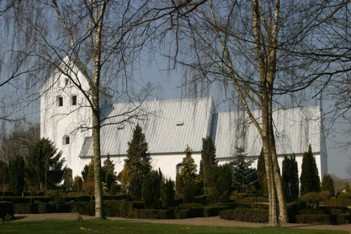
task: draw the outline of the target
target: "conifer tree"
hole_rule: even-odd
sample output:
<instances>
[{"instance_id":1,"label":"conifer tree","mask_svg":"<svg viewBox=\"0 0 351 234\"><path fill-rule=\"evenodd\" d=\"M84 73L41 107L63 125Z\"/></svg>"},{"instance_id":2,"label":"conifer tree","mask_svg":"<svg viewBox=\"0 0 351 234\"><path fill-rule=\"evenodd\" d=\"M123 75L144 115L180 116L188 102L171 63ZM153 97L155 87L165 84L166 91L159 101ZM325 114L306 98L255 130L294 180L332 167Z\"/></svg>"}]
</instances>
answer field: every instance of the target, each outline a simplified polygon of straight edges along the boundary
<instances>
[{"instance_id":1,"label":"conifer tree","mask_svg":"<svg viewBox=\"0 0 351 234\"><path fill-rule=\"evenodd\" d=\"M87 179L86 183L87 182L95 181L94 180L94 161L92 158L88 166Z\"/></svg>"},{"instance_id":2,"label":"conifer tree","mask_svg":"<svg viewBox=\"0 0 351 234\"><path fill-rule=\"evenodd\" d=\"M318 171L315 159L312 152L311 145L309 145L309 147L308 152L305 152L303 156L302 166L302 170L300 178L301 188L301 195L305 194L309 192L320 192L320 180Z\"/></svg>"},{"instance_id":3,"label":"conifer tree","mask_svg":"<svg viewBox=\"0 0 351 234\"><path fill-rule=\"evenodd\" d=\"M263 151L261 150L260 156L259 156L257 164L257 175L259 191L259 195L265 197L269 196L268 195L267 179L266 174L265 164L264 160Z\"/></svg>"},{"instance_id":4,"label":"conifer tree","mask_svg":"<svg viewBox=\"0 0 351 234\"><path fill-rule=\"evenodd\" d=\"M145 175L151 171L151 158L148 152L148 144L146 141L145 136L142 132L142 128L138 125L137 125L133 133L132 140L128 143L129 147L127 151L127 158L125 161L124 167L119 176L119 179L122 185L125 189L129 188L129 192L133 199L141 200L142 196L142 189L143 179Z\"/></svg>"},{"instance_id":5,"label":"conifer tree","mask_svg":"<svg viewBox=\"0 0 351 234\"><path fill-rule=\"evenodd\" d=\"M81 177L80 176L76 176L74 177L73 186L73 190L76 192L80 193L82 190L83 181Z\"/></svg>"},{"instance_id":6,"label":"conifer tree","mask_svg":"<svg viewBox=\"0 0 351 234\"><path fill-rule=\"evenodd\" d=\"M64 171L64 181L63 186L66 192L67 191L71 191L69 190L73 189L74 182L73 180L72 169L68 168L67 167Z\"/></svg>"},{"instance_id":7,"label":"conifer tree","mask_svg":"<svg viewBox=\"0 0 351 234\"><path fill-rule=\"evenodd\" d=\"M250 167L253 161L251 160L247 160L243 149L238 147L237 152L234 156L232 163L231 161L232 167L232 181L233 187L236 192L241 192L239 193L247 192L250 187L255 185L257 182L257 173L255 169L251 168Z\"/></svg>"},{"instance_id":8,"label":"conifer tree","mask_svg":"<svg viewBox=\"0 0 351 234\"><path fill-rule=\"evenodd\" d=\"M86 164L83 169L81 173L81 177L84 182L87 182L89 170L89 164Z\"/></svg>"},{"instance_id":9,"label":"conifer tree","mask_svg":"<svg viewBox=\"0 0 351 234\"><path fill-rule=\"evenodd\" d=\"M22 156L16 155L10 159L8 168L10 189L15 195L19 195L23 192L25 183L25 166L24 159Z\"/></svg>"},{"instance_id":10,"label":"conifer tree","mask_svg":"<svg viewBox=\"0 0 351 234\"><path fill-rule=\"evenodd\" d=\"M330 174L326 175L325 174L322 181L322 185L321 190L324 191L329 191L330 195L331 196L335 196L335 192L334 181Z\"/></svg>"},{"instance_id":11,"label":"conifer tree","mask_svg":"<svg viewBox=\"0 0 351 234\"><path fill-rule=\"evenodd\" d=\"M282 164L282 178L284 193L286 197L287 201L292 201L296 199L298 197L299 193L298 167L297 163L294 155L290 157L285 156Z\"/></svg>"},{"instance_id":12,"label":"conifer tree","mask_svg":"<svg viewBox=\"0 0 351 234\"><path fill-rule=\"evenodd\" d=\"M217 166L216 157L216 149L214 144L211 138L207 137L202 139L203 144L202 145L201 155L200 170L200 184L202 192L206 195L208 195L208 192L214 189L213 187L209 188L209 184L208 182L209 180L213 180L213 178L209 178L215 176L214 171L217 171L216 170L212 168Z\"/></svg>"},{"instance_id":13,"label":"conifer tree","mask_svg":"<svg viewBox=\"0 0 351 234\"><path fill-rule=\"evenodd\" d=\"M8 182L8 166L6 162L0 159L0 179L1 189L3 193L5 192L5 188Z\"/></svg>"},{"instance_id":14,"label":"conifer tree","mask_svg":"<svg viewBox=\"0 0 351 234\"><path fill-rule=\"evenodd\" d=\"M116 183L117 177L115 171L115 165L108 155L106 159L103 163L102 172L102 182L106 183L106 185L109 191L110 191L112 186Z\"/></svg>"},{"instance_id":15,"label":"conifer tree","mask_svg":"<svg viewBox=\"0 0 351 234\"><path fill-rule=\"evenodd\" d=\"M162 173L159 171L153 170L148 173L144 176L142 188L142 197L143 203L145 208L150 209L154 209L159 208L160 204L160 197L161 193L160 193L162 178Z\"/></svg>"},{"instance_id":16,"label":"conifer tree","mask_svg":"<svg viewBox=\"0 0 351 234\"><path fill-rule=\"evenodd\" d=\"M26 177L31 185L45 191L49 189L55 188L63 179L64 172L65 168L63 166L65 159L61 158L62 152L57 152L57 149L51 141L47 139L43 138L38 141L31 149L29 153L26 158L26 173L27 173Z\"/></svg>"},{"instance_id":17,"label":"conifer tree","mask_svg":"<svg viewBox=\"0 0 351 234\"><path fill-rule=\"evenodd\" d=\"M226 165L215 166L216 172L216 180L213 181L215 186L212 186L215 188L215 192L217 195L214 201L219 202L227 202L230 195L232 191L232 180L231 182L232 174L232 169L230 165L228 164L224 164Z\"/></svg>"},{"instance_id":18,"label":"conifer tree","mask_svg":"<svg viewBox=\"0 0 351 234\"><path fill-rule=\"evenodd\" d=\"M345 193L350 193L351 191L350 186L348 182L345 182L343 190Z\"/></svg>"},{"instance_id":19,"label":"conifer tree","mask_svg":"<svg viewBox=\"0 0 351 234\"><path fill-rule=\"evenodd\" d=\"M208 137L202 139L203 144L202 145L201 155L201 159L204 165L216 165L216 148L214 143L212 139L208 136Z\"/></svg>"},{"instance_id":20,"label":"conifer tree","mask_svg":"<svg viewBox=\"0 0 351 234\"><path fill-rule=\"evenodd\" d=\"M180 172L177 177L177 183L181 183L182 187L182 191L180 191L184 196L184 200L187 202L191 202L193 199L198 189L199 181L198 176L196 173L196 167L197 167L192 156L192 151L191 149L188 145L185 151L186 156L183 158L182 163L182 168Z\"/></svg>"},{"instance_id":21,"label":"conifer tree","mask_svg":"<svg viewBox=\"0 0 351 234\"><path fill-rule=\"evenodd\" d=\"M173 206L174 202L175 192L175 182L170 179L163 179L161 184L160 193L160 197L162 205L162 208L167 208Z\"/></svg>"}]
</instances>

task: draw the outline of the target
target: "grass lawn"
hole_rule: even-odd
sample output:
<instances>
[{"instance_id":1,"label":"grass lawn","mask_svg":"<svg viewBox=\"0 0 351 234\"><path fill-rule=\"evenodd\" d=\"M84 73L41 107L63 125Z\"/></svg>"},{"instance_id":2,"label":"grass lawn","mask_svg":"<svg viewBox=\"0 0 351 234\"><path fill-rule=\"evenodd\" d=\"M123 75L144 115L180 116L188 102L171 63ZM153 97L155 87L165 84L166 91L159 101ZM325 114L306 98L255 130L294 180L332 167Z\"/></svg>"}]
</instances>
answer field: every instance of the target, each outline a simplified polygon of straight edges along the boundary
<instances>
[{"instance_id":1,"label":"grass lawn","mask_svg":"<svg viewBox=\"0 0 351 234\"><path fill-rule=\"evenodd\" d=\"M86 220L82 222L67 220L47 220L43 221L13 222L0 223L0 234L24 234L22 233L30 234L38 233L43 234L48 233L52 234L59 233L69 234L86 233L110 233L129 234L133 233L142 234L146 233L159 234L187 233L192 234L208 233L209 234L221 234L228 233L226 234L249 233L271 234L280 233L297 233L301 234L308 233L326 233L324 234L348 233L341 231L328 231L324 230L318 231L284 228L247 228L225 227L192 226L186 225L178 225L156 224L120 221L98 220Z\"/></svg>"}]
</instances>

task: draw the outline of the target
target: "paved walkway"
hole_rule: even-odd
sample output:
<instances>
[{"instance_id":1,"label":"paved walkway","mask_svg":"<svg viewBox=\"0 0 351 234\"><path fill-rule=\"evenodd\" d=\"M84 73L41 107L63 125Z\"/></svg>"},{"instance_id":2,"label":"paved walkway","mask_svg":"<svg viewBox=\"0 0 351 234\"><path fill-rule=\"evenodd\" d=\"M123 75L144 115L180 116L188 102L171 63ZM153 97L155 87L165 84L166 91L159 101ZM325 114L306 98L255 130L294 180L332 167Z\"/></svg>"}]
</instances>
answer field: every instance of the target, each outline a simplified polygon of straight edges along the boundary
<instances>
[{"instance_id":1,"label":"paved walkway","mask_svg":"<svg viewBox=\"0 0 351 234\"><path fill-rule=\"evenodd\" d=\"M242 222L236 221L224 220L218 217L193 218L185 219L171 219L167 220L151 219L131 219L115 217L108 217L109 220L118 221L143 222L155 223L168 224L196 225L209 226L216 226L239 227L267 227L267 224ZM73 220L77 220L79 214L75 213L49 213L45 214L15 214L15 222L21 222L41 220L52 219ZM324 230L342 230L347 231L351 234L351 224L339 225L323 225L301 224L285 224L284 227L297 228L307 229ZM93 219L93 216L80 216L84 219Z\"/></svg>"}]
</instances>

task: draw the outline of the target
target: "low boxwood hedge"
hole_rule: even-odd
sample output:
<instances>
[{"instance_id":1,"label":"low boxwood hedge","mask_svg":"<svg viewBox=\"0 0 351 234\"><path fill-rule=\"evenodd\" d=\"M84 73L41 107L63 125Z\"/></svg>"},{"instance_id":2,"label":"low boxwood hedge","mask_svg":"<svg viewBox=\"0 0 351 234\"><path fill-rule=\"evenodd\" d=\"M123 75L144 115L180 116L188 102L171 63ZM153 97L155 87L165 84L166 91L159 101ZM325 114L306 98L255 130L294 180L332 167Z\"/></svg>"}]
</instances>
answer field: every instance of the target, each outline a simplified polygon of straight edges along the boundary
<instances>
[{"instance_id":1,"label":"low boxwood hedge","mask_svg":"<svg viewBox=\"0 0 351 234\"><path fill-rule=\"evenodd\" d=\"M14 216L14 212L13 203L9 202L0 202L0 219L2 219L6 217L7 216L13 217Z\"/></svg>"},{"instance_id":2,"label":"low boxwood hedge","mask_svg":"<svg viewBox=\"0 0 351 234\"><path fill-rule=\"evenodd\" d=\"M295 218L297 223L301 223L322 224L346 224L351 222L351 218L350 211L351 210L346 207L321 207L317 209L303 209L298 211Z\"/></svg>"},{"instance_id":3,"label":"low boxwood hedge","mask_svg":"<svg viewBox=\"0 0 351 234\"><path fill-rule=\"evenodd\" d=\"M269 222L268 221L268 209L256 208L238 208L236 209L224 210L220 212L220 216L222 219L233 220L248 222L265 223Z\"/></svg>"}]
</instances>

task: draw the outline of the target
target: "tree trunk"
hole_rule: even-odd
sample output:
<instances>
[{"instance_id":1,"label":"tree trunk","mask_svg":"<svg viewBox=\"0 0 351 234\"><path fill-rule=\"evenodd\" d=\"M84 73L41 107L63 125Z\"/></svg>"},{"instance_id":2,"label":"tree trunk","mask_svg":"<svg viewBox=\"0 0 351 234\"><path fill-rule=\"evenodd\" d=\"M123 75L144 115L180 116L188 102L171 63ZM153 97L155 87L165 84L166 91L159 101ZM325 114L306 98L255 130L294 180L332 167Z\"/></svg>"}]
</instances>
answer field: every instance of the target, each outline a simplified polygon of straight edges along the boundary
<instances>
[{"instance_id":1,"label":"tree trunk","mask_svg":"<svg viewBox=\"0 0 351 234\"><path fill-rule=\"evenodd\" d=\"M282 180L280 172L279 163L278 163L276 151L274 134L273 130L273 126L271 123L271 133L270 135L272 139L271 140L271 148L272 150L271 155L273 167L274 179L276 188L277 198L279 206L279 219L280 223L286 223L288 222L287 211L286 200L284 192ZM270 112L271 114L272 116L272 112Z\"/></svg>"},{"instance_id":2,"label":"tree trunk","mask_svg":"<svg viewBox=\"0 0 351 234\"><path fill-rule=\"evenodd\" d=\"M99 111L98 111L94 109L93 112L93 131L92 135L93 139L93 149L94 171L94 184L95 206L95 217L100 219L103 218L102 196L101 172L101 159L100 138L100 120ZM97 100L97 105L99 105L98 99L99 99L98 94L93 94L94 105L95 104L95 100Z\"/></svg>"},{"instance_id":3,"label":"tree trunk","mask_svg":"<svg viewBox=\"0 0 351 234\"><path fill-rule=\"evenodd\" d=\"M279 223L277 209L277 196L275 182L275 178L273 169L274 169L271 156L272 152L270 141L269 115L268 100L267 93L264 93L262 99L262 132L261 134L263 147L263 151L265 162L267 182L269 202L269 226L274 227L279 226ZM261 87L264 89L266 88ZM261 82L264 83L266 82Z\"/></svg>"}]
</instances>

